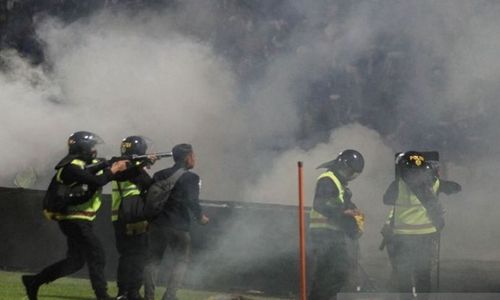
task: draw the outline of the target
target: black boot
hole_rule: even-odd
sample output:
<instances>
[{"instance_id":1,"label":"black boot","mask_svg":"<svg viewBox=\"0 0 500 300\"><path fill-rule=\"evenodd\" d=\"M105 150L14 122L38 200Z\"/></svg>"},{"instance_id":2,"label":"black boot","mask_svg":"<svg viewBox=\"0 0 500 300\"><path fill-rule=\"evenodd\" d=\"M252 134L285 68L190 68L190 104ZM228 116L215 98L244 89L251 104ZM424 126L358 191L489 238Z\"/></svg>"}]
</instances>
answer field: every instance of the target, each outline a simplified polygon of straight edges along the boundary
<instances>
[{"instance_id":1,"label":"black boot","mask_svg":"<svg viewBox=\"0 0 500 300\"><path fill-rule=\"evenodd\" d=\"M95 299L100 300L113 300L117 299L108 295L102 295L100 296L99 296Z\"/></svg>"},{"instance_id":2,"label":"black boot","mask_svg":"<svg viewBox=\"0 0 500 300\"><path fill-rule=\"evenodd\" d=\"M119 289L116 299L117 300L129 300L128 295L128 293L123 291Z\"/></svg>"},{"instance_id":3,"label":"black boot","mask_svg":"<svg viewBox=\"0 0 500 300\"><path fill-rule=\"evenodd\" d=\"M32 275L23 275L22 277L22 281L24 286L29 300L38 300L37 295L39 287L40 286L36 279L36 276Z\"/></svg>"},{"instance_id":4,"label":"black boot","mask_svg":"<svg viewBox=\"0 0 500 300\"><path fill-rule=\"evenodd\" d=\"M119 292L116 298L116 300L128 300L130 299L126 293L123 293Z\"/></svg>"}]
</instances>

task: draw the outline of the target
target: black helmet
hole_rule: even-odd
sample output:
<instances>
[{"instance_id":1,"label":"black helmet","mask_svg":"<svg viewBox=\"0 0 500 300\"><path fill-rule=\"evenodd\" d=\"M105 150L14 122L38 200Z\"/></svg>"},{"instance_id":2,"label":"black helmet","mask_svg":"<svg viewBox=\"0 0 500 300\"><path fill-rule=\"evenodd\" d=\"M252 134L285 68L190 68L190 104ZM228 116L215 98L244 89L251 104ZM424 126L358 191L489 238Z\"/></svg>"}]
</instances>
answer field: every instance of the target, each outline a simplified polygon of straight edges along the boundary
<instances>
[{"instance_id":1,"label":"black helmet","mask_svg":"<svg viewBox=\"0 0 500 300\"><path fill-rule=\"evenodd\" d=\"M407 151L398 155L396 159L396 164L400 174L405 181L410 182L415 182L417 183L432 177L434 173L432 166L425 158L423 154L419 152L415 151Z\"/></svg>"},{"instance_id":2,"label":"black helmet","mask_svg":"<svg viewBox=\"0 0 500 300\"><path fill-rule=\"evenodd\" d=\"M85 131L79 131L70 135L68 139L68 146L69 154L78 156L86 161L90 161L96 157L97 153L94 147L98 144L102 144L103 140L96 134L91 132Z\"/></svg>"},{"instance_id":3,"label":"black helmet","mask_svg":"<svg viewBox=\"0 0 500 300\"><path fill-rule=\"evenodd\" d=\"M354 179L363 171L364 167L364 159L361 153L355 150L348 149L343 151L338 155L337 159L339 167L338 173L348 181Z\"/></svg>"},{"instance_id":4,"label":"black helmet","mask_svg":"<svg viewBox=\"0 0 500 300\"><path fill-rule=\"evenodd\" d=\"M148 148L148 141L145 137L139 136L129 136L122 140L120 150L122 155L144 155L146 152Z\"/></svg>"},{"instance_id":5,"label":"black helmet","mask_svg":"<svg viewBox=\"0 0 500 300\"><path fill-rule=\"evenodd\" d=\"M399 154L396 159L396 163L399 168L414 169L422 169L430 167L429 163L426 160L423 154L419 152L415 151L408 151Z\"/></svg>"},{"instance_id":6,"label":"black helmet","mask_svg":"<svg viewBox=\"0 0 500 300\"><path fill-rule=\"evenodd\" d=\"M318 168L334 169L339 176L348 181L355 179L364 169L364 159L361 153L355 150L348 149L339 153L337 157L333 160L322 164Z\"/></svg>"}]
</instances>

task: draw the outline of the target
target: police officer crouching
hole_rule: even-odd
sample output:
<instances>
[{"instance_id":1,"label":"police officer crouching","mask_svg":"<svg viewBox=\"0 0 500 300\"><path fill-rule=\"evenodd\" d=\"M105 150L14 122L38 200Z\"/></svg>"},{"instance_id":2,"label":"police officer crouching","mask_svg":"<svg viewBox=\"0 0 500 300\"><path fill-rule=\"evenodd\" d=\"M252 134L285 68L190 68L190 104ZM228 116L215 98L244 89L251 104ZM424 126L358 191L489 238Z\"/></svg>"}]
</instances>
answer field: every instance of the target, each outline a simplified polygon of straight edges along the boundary
<instances>
[{"instance_id":1,"label":"police officer crouching","mask_svg":"<svg viewBox=\"0 0 500 300\"><path fill-rule=\"evenodd\" d=\"M363 216L351 200L351 192L347 186L348 182L355 179L362 171L364 167L364 158L358 151L348 149L340 153L337 158L321 165L317 168L327 168L318 178L310 217L309 232L312 249L310 258L312 262L311 279L311 287L308 299L314 300L335 299L337 294L347 283L351 266L351 260L347 250L346 241L346 236L353 238L359 237L360 229L358 225Z\"/></svg>"},{"instance_id":2,"label":"police officer crouching","mask_svg":"<svg viewBox=\"0 0 500 300\"><path fill-rule=\"evenodd\" d=\"M105 254L101 243L93 231L93 221L101 204L101 188L110 181L113 174L125 170L126 166L125 160L113 163L110 168L105 161L89 169L87 165L94 163L97 153L95 146L102 143L102 139L94 133L83 131L72 133L68 140L69 154L59 162L55 168L56 174L52 181L47 193L50 198L55 198L58 191L70 188L73 192L77 190L81 192L63 193L63 200L69 205L58 211L45 211L47 216L57 221L62 233L66 236L68 248L66 258L47 267L35 275L22 275L22 281L25 287L29 300L36 300L38 291L40 286L51 282L57 279L71 274L81 269L87 263L92 287L98 300L113 299L107 295L107 283L104 275L105 259Z\"/></svg>"},{"instance_id":3,"label":"police officer crouching","mask_svg":"<svg viewBox=\"0 0 500 300\"><path fill-rule=\"evenodd\" d=\"M120 209L125 209L121 202L138 200L133 198L139 197L141 201L152 182L151 178L145 169L155 161L157 157L151 156L148 160L128 163L128 169L115 175L115 179L112 183L112 219L115 231L116 247L119 254L118 271L117 269L118 300L133 300L144 299L140 296L139 291L143 282L143 273L148 247L147 227L148 225L147 221L141 221L129 223L119 218ZM144 137L138 136L130 136L122 140L121 147L121 155L125 156L130 155L145 155L148 147L147 141Z\"/></svg>"}]
</instances>

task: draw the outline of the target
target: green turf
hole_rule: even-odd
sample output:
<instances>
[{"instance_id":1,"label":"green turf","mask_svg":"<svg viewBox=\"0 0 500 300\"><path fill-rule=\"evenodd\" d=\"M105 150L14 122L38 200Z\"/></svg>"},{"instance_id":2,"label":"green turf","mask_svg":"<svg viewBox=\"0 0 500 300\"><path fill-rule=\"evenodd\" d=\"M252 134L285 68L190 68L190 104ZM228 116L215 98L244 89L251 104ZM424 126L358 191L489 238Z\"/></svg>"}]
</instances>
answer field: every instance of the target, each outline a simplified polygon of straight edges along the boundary
<instances>
[{"instance_id":1,"label":"green turf","mask_svg":"<svg viewBox=\"0 0 500 300\"><path fill-rule=\"evenodd\" d=\"M85 300L95 299L89 280L72 278L62 278L50 284L41 286L38 295L38 300L49 299ZM26 300L25 290L21 282L21 274L12 272L0 272L0 300ZM210 299L218 298L219 293L188 290L180 290L177 297L181 300L192 300ZM115 282L109 282L109 291L110 295L116 295L116 286ZM256 299L263 300L272 298L249 296L245 296L244 299ZM158 288L156 298L160 299L165 288Z\"/></svg>"}]
</instances>

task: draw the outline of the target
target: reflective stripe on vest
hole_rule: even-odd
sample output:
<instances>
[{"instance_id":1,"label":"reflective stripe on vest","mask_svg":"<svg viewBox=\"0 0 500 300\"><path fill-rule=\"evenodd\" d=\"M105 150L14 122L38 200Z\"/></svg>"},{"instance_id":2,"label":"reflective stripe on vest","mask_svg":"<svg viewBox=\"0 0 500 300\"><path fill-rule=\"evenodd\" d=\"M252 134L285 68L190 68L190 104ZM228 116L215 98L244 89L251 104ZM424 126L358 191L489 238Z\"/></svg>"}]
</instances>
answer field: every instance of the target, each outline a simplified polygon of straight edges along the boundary
<instances>
[{"instance_id":1,"label":"reflective stripe on vest","mask_svg":"<svg viewBox=\"0 0 500 300\"><path fill-rule=\"evenodd\" d=\"M126 200L127 197L140 195L141 193L140 189L136 185L129 181L120 182L116 181L112 181L112 203L111 210L112 208L112 213L111 217L112 221L116 221L118 218L118 213L121 202ZM121 195L119 194L121 189Z\"/></svg>"},{"instance_id":2,"label":"reflective stripe on vest","mask_svg":"<svg viewBox=\"0 0 500 300\"><path fill-rule=\"evenodd\" d=\"M334 223L326 217L312 208L309 215L310 219L309 226L310 229L322 229L341 230L340 226ZM344 203L344 195L345 189L338 178L331 171L327 171L320 175L317 179L317 181L324 178L328 178L332 180L339 192L338 198L334 199L330 199L327 203L327 205L336 206Z\"/></svg>"},{"instance_id":3,"label":"reflective stripe on vest","mask_svg":"<svg viewBox=\"0 0 500 300\"><path fill-rule=\"evenodd\" d=\"M394 208L390 208L392 209L390 210L385 222L385 224L390 225L391 221L391 220L393 217L394 212Z\"/></svg>"},{"instance_id":4,"label":"reflective stripe on vest","mask_svg":"<svg viewBox=\"0 0 500 300\"><path fill-rule=\"evenodd\" d=\"M100 207L102 202L101 199L102 188L99 188L94 194L90 200L84 203L77 205L68 206L67 212L63 213L58 213L53 216L57 220L70 220L75 219L93 221L97 214L97 212ZM78 159L74 159L71 164L78 166L82 169L84 169L86 164L84 161ZM58 170L56 180L62 182L61 178L62 168ZM102 170L97 173L98 176L104 172ZM94 159L93 163L97 163L98 161Z\"/></svg>"},{"instance_id":5,"label":"reflective stripe on vest","mask_svg":"<svg viewBox=\"0 0 500 300\"><path fill-rule=\"evenodd\" d=\"M112 192L111 197L112 195L111 217L112 221L118 220L118 214L121 201L126 198L130 196L136 196L141 195L141 191L135 184L130 181L125 181L121 182L117 181L112 181ZM140 162L136 162L136 166L140 164ZM121 190L121 195L119 194Z\"/></svg>"},{"instance_id":6,"label":"reflective stripe on vest","mask_svg":"<svg viewBox=\"0 0 500 300\"><path fill-rule=\"evenodd\" d=\"M430 218L427 213L427 211L418 198L410 189L403 180L399 180L399 188L398 197L396 200L395 211L394 234L426 234L433 233L437 231ZM433 191L436 195L439 187L439 180L436 180L433 186Z\"/></svg>"}]
</instances>

